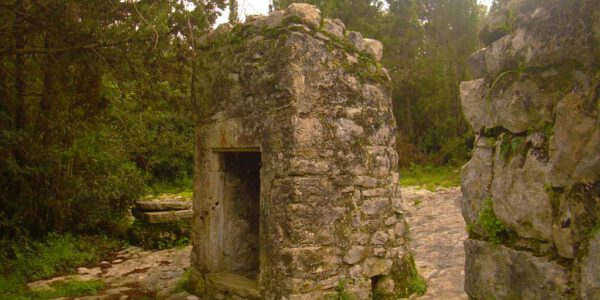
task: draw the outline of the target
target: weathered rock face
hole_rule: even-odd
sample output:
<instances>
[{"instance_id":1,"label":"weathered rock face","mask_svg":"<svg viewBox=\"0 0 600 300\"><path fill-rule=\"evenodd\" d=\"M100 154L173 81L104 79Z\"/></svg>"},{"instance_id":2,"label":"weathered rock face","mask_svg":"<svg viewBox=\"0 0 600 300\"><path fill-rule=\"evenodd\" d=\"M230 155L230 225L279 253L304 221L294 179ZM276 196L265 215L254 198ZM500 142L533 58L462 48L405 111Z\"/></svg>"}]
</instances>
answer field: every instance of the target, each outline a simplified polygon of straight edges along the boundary
<instances>
[{"instance_id":1,"label":"weathered rock face","mask_svg":"<svg viewBox=\"0 0 600 300\"><path fill-rule=\"evenodd\" d=\"M470 239L466 243L466 292L475 299L600 299L600 260L598 254L600 218L600 2L595 0L524 0L512 2L491 19L480 35L488 46L473 55L469 62L476 80L461 83L461 96L466 118L478 135L472 159L462 171L463 214L468 225Z\"/></svg>"},{"instance_id":2,"label":"weathered rock face","mask_svg":"<svg viewBox=\"0 0 600 300\"><path fill-rule=\"evenodd\" d=\"M322 20L316 7L304 4L293 4L284 12L277 11L266 17L254 17L245 24L221 28L201 39L203 50L199 54L198 67L204 71L197 90L199 98L195 168L194 224L192 264L196 290L210 299L326 299L341 292L352 294L358 299L373 298L373 286L379 286L378 294L395 298L406 294L406 278L414 267L409 251L398 186L397 155L394 149L396 128L393 116L388 77L377 61L381 56L381 43L353 34L352 41L346 37L345 26L338 20ZM362 45L362 50L351 45Z\"/></svg>"}]
</instances>

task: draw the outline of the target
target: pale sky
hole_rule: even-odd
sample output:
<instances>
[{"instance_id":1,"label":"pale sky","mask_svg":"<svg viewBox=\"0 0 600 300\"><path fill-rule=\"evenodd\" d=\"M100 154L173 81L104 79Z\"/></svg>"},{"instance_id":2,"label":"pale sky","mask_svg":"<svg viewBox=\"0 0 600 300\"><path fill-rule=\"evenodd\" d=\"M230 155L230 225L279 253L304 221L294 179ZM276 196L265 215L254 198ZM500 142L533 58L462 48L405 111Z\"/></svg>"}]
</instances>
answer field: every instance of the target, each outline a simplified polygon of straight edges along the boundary
<instances>
[{"instance_id":1,"label":"pale sky","mask_svg":"<svg viewBox=\"0 0 600 300\"><path fill-rule=\"evenodd\" d=\"M268 10L270 1L268 0L238 0L239 8L239 15L242 22L247 15L260 14L264 15L268 14ZM229 10L225 10L223 15L218 18L217 23L218 24L224 23L228 21ZM486 5L489 7L493 0L478 0L478 2Z\"/></svg>"}]
</instances>

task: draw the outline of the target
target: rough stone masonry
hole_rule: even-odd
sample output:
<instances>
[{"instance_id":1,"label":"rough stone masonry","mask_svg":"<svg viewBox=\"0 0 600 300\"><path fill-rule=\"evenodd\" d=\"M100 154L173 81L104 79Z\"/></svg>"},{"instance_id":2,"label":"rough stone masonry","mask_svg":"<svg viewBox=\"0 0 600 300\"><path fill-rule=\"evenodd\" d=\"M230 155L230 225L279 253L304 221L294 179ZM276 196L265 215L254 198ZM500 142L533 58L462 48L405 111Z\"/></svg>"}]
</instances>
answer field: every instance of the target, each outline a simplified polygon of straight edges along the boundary
<instances>
[{"instance_id":1,"label":"rough stone masonry","mask_svg":"<svg viewBox=\"0 0 600 300\"><path fill-rule=\"evenodd\" d=\"M463 215L468 225L469 239L465 242L466 254L465 289L473 299L600 299L600 71L600 0L527 0L513 1L490 18L480 36L488 46L472 55L470 62L475 80L461 83L461 94L464 113L477 136L472 158L462 171Z\"/></svg>"},{"instance_id":2,"label":"rough stone masonry","mask_svg":"<svg viewBox=\"0 0 600 300\"><path fill-rule=\"evenodd\" d=\"M401 210L395 146L395 127L387 72L380 64L382 46L380 42L363 38L359 32L348 32L341 21L321 18L319 10L308 4L293 4L284 11L276 11L267 16L252 16L243 24L221 26L199 41L198 67L202 72L196 89L198 97L196 156L195 161L192 276L196 292L208 299L329 299L336 296L360 299L396 299L411 293L409 282L417 276L408 243L406 223Z\"/></svg>"}]
</instances>

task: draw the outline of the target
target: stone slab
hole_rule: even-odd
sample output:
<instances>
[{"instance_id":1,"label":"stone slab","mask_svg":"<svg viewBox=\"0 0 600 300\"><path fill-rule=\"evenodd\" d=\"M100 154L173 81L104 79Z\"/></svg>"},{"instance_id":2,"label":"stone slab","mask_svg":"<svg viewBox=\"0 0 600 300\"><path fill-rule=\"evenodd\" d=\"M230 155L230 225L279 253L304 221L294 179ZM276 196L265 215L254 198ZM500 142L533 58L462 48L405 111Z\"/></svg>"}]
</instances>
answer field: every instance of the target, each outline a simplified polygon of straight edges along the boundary
<instances>
[{"instance_id":1,"label":"stone slab","mask_svg":"<svg viewBox=\"0 0 600 300\"><path fill-rule=\"evenodd\" d=\"M167 200L163 200L141 201L136 201L136 208L143 211L161 211L182 210L188 210L192 208L192 201L184 201L172 199Z\"/></svg>"},{"instance_id":2,"label":"stone slab","mask_svg":"<svg viewBox=\"0 0 600 300\"><path fill-rule=\"evenodd\" d=\"M262 299L261 297L256 280L252 280L240 275L232 273L212 273L206 275L208 286L225 294L233 294L245 299L256 300Z\"/></svg>"},{"instance_id":3,"label":"stone slab","mask_svg":"<svg viewBox=\"0 0 600 300\"><path fill-rule=\"evenodd\" d=\"M193 215L193 211L190 209L188 210L169 211L151 212L143 212L141 215L142 219L147 222L152 224L163 223L168 223L191 219Z\"/></svg>"}]
</instances>

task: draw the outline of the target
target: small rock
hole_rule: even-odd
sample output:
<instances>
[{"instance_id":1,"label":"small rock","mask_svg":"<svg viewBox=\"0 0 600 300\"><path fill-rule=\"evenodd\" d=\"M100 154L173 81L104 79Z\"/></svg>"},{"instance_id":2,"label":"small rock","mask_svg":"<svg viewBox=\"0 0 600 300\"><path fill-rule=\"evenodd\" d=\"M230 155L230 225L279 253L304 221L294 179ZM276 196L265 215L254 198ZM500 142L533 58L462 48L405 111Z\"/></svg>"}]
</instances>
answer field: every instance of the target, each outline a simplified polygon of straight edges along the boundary
<instances>
[{"instance_id":1,"label":"small rock","mask_svg":"<svg viewBox=\"0 0 600 300\"><path fill-rule=\"evenodd\" d=\"M115 259L117 260L113 260L112 263L113 264L118 264L123 262L125 260L121 259Z\"/></svg>"},{"instance_id":2,"label":"small rock","mask_svg":"<svg viewBox=\"0 0 600 300\"><path fill-rule=\"evenodd\" d=\"M367 259L363 262L362 267L363 273L368 277L372 277L380 275L388 275L394 262L390 259L372 257Z\"/></svg>"},{"instance_id":3,"label":"small rock","mask_svg":"<svg viewBox=\"0 0 600 300\"><path fill-rule=\"evenodd\" d=\"M100 268L105 269L110 267L111 265L111 263L107 261L103 261L99 263Z\"/></svg>"},{"instance_id":4,"label":"small rock","mask_svg":"<svg viewBox=\"0 0 600 300\"><path fill-rule=\"evenodd\" d=\"M343 258L343 262L347 264L355 264L363 260L368 254L368 248L361 246L352 246L350 250L348 252Z\"/></svg>"},{"instance_id":5,"label":"small rock","mask_svg":"<svg viewBox=\"0 0 600 300\"><path fill-rule=\"evenodd\" d=\"M345 26L340 20L336 19L332 20L333 19L325 19L323 23L323 27L322 30L328 33L337 38L342 39L344 38Z\"/></svg>"},{"instance_id":6,"label":"small rock","mask_svg":"<svg viewBox=\"0 0 600 300\"><path fill-rule=\"evenodd\" d=\"M380 61L383 55L383 45L380 41L372 39L363 39L365 47L364 51L371 55L376 59L374 60Z\"/></svg>"},{"instance_id":7,"label":"small rock","mask_svg":"<svg viewBox=\"0 0 600 300\"><path fill-rule=\"evenodd\" d=\"M348 38L350 42L354 47L360 51L364 51L365 49L365 42L363 38L361 32L351 31L348 34Z\"/></svg>"},{"instance_id":8,"label":"small rock","mask_svg":"<svg viewBox=\"0 0 600 300\"><path fill-rule=\"evenodd\" d=\"M385 248L381 247L377 247L373 249L373 251L374 255L378 257L385 257L386 253L386 252Z\"/></svg>"},{"instance_id":9,"label":"small rock","mask_svg":"<svg viewBox=\"0 0 600 300\"><path fill-rule=\"evenodd\" d=\"M389 238L388 234L382 231L378 231L372 236L371 241L371 243L374 245L381 245L385 244L388 240Z\"/></svg>"},{"instance_id":10,"label":"small rock","mask_svg":"<svg viewBox=\"0 0 600 300\"><path fill-rule=\"evenodd\" d=\"M314 29L318 28L321 20L320 11L316 6L308 4L302 3L293 3L285 10L284 14L284 18L296 17L300 19L303 23L308 25Z\"/></svg>"}]
</instances>

